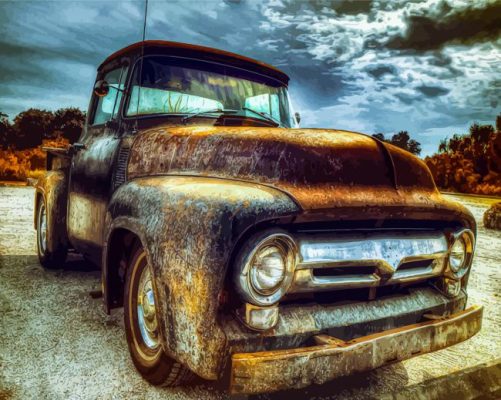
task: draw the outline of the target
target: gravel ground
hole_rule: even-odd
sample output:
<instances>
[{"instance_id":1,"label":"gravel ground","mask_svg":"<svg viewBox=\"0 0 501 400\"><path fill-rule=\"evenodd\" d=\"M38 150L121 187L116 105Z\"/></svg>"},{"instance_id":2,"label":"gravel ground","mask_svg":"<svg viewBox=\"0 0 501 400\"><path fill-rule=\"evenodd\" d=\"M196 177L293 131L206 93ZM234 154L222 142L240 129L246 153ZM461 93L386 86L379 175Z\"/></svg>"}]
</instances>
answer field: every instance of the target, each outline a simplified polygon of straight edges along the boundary
<instances>
[{"instance_id":1,"label":"gravel ground","mask_svg":"<svg viewBox=\"0 0 501 400\"><path fill-rule=\"evenodd\" d=\"M32 220L34 190L30 187L0 187L0 399L227 399L228 395L216 384L197 382L188 387L172 389L156 388L143 381L134 368L129 358L122 320L123 311L114 311L111 316L105 315L100 299L93 299L88 292L100 288L100 272L74 255L64 269L57 271L45 271L38 263L35 251L35 233ZM441 351L319 386L273 395L273 399L363 399L382 395L460 370L491 361L501 356L501 341L499 335L501 324L501 232L484 229L482 222L482 213L495 200L482 198L449 196L466 205L474 214L479 224L477 251L469 288L470 304L479 303L485 306L483 330L469 341Z\"/></svg>"}]
</instances>

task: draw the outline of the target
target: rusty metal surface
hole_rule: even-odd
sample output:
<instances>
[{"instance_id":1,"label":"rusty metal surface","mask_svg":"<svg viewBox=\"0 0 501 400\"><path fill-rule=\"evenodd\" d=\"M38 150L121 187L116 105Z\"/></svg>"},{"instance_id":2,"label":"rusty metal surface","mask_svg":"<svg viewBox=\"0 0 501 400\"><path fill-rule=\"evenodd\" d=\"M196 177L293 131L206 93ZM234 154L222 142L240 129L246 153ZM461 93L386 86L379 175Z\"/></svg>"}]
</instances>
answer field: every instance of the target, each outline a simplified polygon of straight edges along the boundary
<instances>
[{"instance_id":1,"label":"rusty metal surface","mask_svg":"<svg viewBox=\"0 0 501 400\"><path fill-rule=\"evenodd\" d=\"M215 379L219 376L223 358L226 354L226 338L218 322L218 295L223 288L229 256L239 232L248 226L274 218L285 217L298 212L297 206L288 196L277 190L255 184L200 177L159 177L134 180L123 185L116 191L110 203L107 223L109 227L107 238L115 228L124 228L136 233L146 248L148 257L157 285L158 305L163 331L163 345L166 352L204 378Z\"/></svg>"},{"instance_id":2,"label":"rusty metal surface","mask_svg":"<svg viewBox=\"0 0 501 400\"><path fill-rule=\"evenodd\" d=\"M233 354L232 362L231 393L257 393L277 391L289 388L301 388L314 383L321 384L337 377L349 375L354 372L367 371L386 364L407 359L417 355L432 352L466 340L480 331L483 308L479 306L474 306L465 311L446 317L403 327L356 339L342 344L336 341L331 344L288 350Z\"/></svg>"},{"instance_id":3,"label":"rusty metal surface","mask_svg":"<svg viewBox=\"0 0 501 400\"><path fill-rule=\"evenodd\" d=\"M464 207L443 198L437 190L428 169L421 160L391 145L382 148L380 143L368 136L351 132L333 130L200 126L175 127L162 126L144 131L136 137L131 151L128 173L130 179L146 176L162 174L207 176L261 183L285 191L306 211L300 218L305 220L325 217L327 211L330 218L338 220L380 218L407 218L456 220L471 228L475 226L474 219Z\"/></svg>"}]
</instances>

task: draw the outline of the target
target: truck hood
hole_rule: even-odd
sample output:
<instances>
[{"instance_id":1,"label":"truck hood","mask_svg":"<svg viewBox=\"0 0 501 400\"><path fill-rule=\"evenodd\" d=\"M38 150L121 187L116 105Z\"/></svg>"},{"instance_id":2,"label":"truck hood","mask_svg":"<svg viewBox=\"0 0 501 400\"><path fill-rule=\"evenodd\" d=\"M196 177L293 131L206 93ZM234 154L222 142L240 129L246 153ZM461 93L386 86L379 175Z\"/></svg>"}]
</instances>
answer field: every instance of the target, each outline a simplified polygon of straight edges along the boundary
<instances>
[{"instance_id":1,"label":"truck hood","mask_svg":"<svg viewBox=\"0 0 501 400\"><path fill-rule=\"evenodd\" d=\"M348 131L317 129L298 129L210 126L183 127L161 126L138 133L132 145L127 171L129 179L160 174L177 174L234 179L264 184L286 192L305 210L314 210L349 206L380 207L385 205L449 209L454 212L461 212L454 203L446 202L438 192L429 171L424 162L397 147L381 142L369 136Z\"/></svg>"}]
</instances>

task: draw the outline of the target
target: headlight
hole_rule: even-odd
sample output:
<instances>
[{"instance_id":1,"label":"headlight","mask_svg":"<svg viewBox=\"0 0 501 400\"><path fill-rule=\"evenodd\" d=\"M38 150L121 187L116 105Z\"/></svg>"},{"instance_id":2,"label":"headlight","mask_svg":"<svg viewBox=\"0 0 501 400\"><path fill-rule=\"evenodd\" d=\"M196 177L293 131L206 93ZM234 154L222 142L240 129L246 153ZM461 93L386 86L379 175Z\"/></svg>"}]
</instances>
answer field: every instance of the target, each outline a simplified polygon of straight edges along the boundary
<instances>
[{"instance_id":1,"label":"headlight","mask_svg":"<svg viewBox=\"0 0 501 400\"><path fill-rule=\"evenodd\" d=\"M285 278L286 272L287 255L277 246L272 245L259 249L256 253L250 267L250 280L253 287L257 292L263 295L269 294L281 284Z\"/></svg>"},{"instance_id":2,"label":"headlight","mask_svg":"<svg viewBox=\"0 0 501 400\"><path fill-rule=\"evenodd\" d=\"M450 259L449 261L451 270L456 273L460 270L466 259L466 245L464 239L460 236L454 243L451 248L450 255Z\"/></svg>"},{"instance_id":3,"label":"headlight","mask_svg":"<svg viewBox=\"0 0 501 400\"><path fill-rule=\"evenodd\" d=\"M454 236L452 245L450 246L448 265L448 275L454 279L461 279L467 272L472 262L474 246L474 237L472 232L468 230L463 230Z\"/></svg>"},{"instance_id":4,"label":"headlight","mask_svg":"<svg viewBox=\"0 0 501 400\"><path fill-rule=\"evenodd\" d=\"M288 235L284 233L273 233L266 235L261 234L250 239L240 252L236 260L235 283L240 294L246 302L260 306L274 305L288 290L292 282L296 261L297 250L294 240Z\"/></svg>"}]
</instances>

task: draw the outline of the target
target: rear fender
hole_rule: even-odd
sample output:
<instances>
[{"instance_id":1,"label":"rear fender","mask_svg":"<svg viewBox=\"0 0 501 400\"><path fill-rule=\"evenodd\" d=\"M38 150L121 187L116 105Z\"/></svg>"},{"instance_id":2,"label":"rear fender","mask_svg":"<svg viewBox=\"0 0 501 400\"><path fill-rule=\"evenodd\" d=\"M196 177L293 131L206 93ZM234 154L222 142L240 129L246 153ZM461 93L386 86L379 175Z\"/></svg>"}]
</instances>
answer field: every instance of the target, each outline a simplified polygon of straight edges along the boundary
<instances>
[{"instance_id":1,"label":"rear fender","mask_svg":"<svg viewBox=\"0 0 501 400\"><path fill-rule=\"evenodd\" d=\"M67 210L68 181L66 172L62 170L48 171L40 178L35 186L36 192L35 196L34 225L37 229L38 207L42 198L45 203L47 216L47 247L49 251L54 252L59 248L69 246L66 220Z\"/></svg>"}]
</instances>

